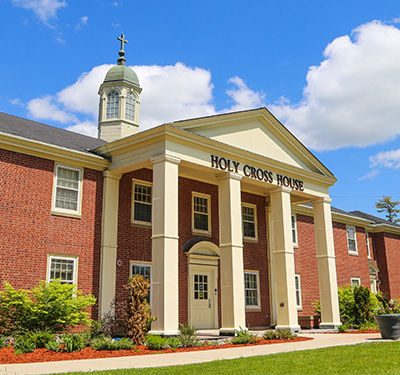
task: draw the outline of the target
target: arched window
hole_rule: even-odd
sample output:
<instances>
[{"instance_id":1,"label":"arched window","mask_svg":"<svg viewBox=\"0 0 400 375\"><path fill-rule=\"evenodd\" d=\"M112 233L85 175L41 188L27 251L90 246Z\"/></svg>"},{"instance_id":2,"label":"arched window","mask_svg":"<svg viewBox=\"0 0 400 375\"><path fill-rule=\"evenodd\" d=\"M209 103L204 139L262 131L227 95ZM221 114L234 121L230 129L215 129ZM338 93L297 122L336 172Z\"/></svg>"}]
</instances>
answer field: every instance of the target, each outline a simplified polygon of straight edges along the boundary
<instances>
[{"instance_id":1,"label":"arched window","mask_svg":"<svg viewBox=\"0 0 400 375\"><path fill-rule=\"evenodd\" d=\"M126 97L126 108L125 115L126 119L133 121L134 121L135 117L135 96L133 93L129 92Z\"/></svg>"},{"instance_id":2,"label":"arched window","mask_svg":"<svg viewBox=\"0 0 400 375\"><path fill-rule=\"evenodd\" d=\"M118 117L119 99L119 95L117 91L111 91L107 96L107 107L106 118L109 119L116 118Z\"/></svg>"}]
</instances>

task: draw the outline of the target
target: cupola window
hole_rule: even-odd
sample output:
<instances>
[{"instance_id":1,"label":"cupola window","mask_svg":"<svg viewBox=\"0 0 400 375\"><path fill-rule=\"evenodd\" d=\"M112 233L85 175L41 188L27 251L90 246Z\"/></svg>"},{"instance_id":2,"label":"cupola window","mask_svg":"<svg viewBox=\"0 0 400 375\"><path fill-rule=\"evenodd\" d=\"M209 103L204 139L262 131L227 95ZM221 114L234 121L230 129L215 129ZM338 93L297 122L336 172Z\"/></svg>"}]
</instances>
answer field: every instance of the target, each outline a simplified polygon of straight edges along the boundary
<instances>
[{"instance_id":1,"label":"cupola window","mask_svg":"<svg viewBox=\"0 0 400 375\"><path fill-rule=\"evenodd\" d=\"M119 95L117 91L111 91L107 96L107 108L106 117L107 119L118 118L119 100Z\"/></svg>"},{"instance_id":2,"label":"cupola window","mask_svg":"<svg viewBox=\"0 0 400 375\"><path fill-rule=\"evenodd\" d=\"M135 117L135 96L133 93L129 92L126 97L126 107L125 116L127 120L129 120L134 121Z\"/></svg>"}]
</instances>

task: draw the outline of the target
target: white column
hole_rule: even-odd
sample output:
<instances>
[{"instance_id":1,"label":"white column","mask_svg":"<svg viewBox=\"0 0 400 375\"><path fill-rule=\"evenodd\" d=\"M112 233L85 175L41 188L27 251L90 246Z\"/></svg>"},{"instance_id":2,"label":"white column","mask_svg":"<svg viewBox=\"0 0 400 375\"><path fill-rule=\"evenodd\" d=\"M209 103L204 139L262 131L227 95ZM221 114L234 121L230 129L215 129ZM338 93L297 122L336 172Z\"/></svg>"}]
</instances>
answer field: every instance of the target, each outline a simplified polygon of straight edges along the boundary
<instances>
[{"instance_id":1,"label":"white column","mask_svg":"<svg viewBox=\"0 0 400 375\"><path fill-rule=\"evenodd\" d=\"M181 159L167 155L162 155L151 159L153 166L153 194L152 217L152 270L151 299L152 313L157 319L152 325L151 334L168 335L174 335L178 334L178 255L179 244L178 229L178 165Z\"/></svg>"},{"instance_id":2,"label":"white column","mask_svg":"<svg viewBox=\"0 0 400 375\"><path fill-rule=\"evenodd\" d=\"M320 328L329 329L335 329L341 325L340 318L338 299L337 283L334 244L331 213L330 198L322 198L313 202L314 216L314 224L316 241L319 288L321 311L321 319Z\"/></svg>"},{"instance_id":3,"label":"white column","mask_svg":"<svg viewBox=\"0 0 400 375\"><path fill-rule=\"evenodd\" d=\"M222 323L220 334L225 335L231 335L241 327L245 328L244 272L243 255L242 219L241 198L241 176L231 173L227 173L218 176L219 212L220 250L221 297Z\"/></svg>"},{"instance_id":4,"label":"white column","mask_svg":"<svg viewBox=\"0 0 400 375\"><path fill-rule=\"evenodd\" d=\"M293 332L301 331L298 322L295 288L295 276L294 255L291 226L291 201L290 197L291 189L283 187L270 193L271 201L271 217L273 241L273 260L275 268L274 272L275 280L276 301L275 302L277 310L277 324L276 329L281 330L289 330Z\"/></svg>"},{"instance_id":5,"label":"white column","mask_svg":"<svg viewBox=\"0 0 400 375\"><path fill-rule=\"evenodd\" d=\"M118 211L119 189L119 181L122 175L106 171L103 174L104 178L103 183L103 202L101 238L100 282L99 299L99 316L102 317L111 310L111 304L115 298L116 282L116 269L118 226Z\"/></svg>"}]
</instances>

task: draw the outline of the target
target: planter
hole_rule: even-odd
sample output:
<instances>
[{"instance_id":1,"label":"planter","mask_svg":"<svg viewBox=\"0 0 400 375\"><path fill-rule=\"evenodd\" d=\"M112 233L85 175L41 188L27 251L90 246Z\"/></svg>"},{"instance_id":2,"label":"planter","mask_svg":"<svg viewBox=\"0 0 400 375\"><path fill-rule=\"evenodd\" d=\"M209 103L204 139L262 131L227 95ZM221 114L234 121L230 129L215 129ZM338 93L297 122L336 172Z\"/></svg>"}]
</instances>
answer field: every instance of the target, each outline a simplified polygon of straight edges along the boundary
<instances>
[{"instance_id":1,"label":"planter","mask_svg":"<svg viewBox=\"0 0 400 375\"><path fill-rule=\"evenodd\" d=\"M393 314L389 315L376 315L375 318L379 327L380 332L383 339L389 339L396 340L400 338L400 314Z\"/></svg>"}]
</instances>

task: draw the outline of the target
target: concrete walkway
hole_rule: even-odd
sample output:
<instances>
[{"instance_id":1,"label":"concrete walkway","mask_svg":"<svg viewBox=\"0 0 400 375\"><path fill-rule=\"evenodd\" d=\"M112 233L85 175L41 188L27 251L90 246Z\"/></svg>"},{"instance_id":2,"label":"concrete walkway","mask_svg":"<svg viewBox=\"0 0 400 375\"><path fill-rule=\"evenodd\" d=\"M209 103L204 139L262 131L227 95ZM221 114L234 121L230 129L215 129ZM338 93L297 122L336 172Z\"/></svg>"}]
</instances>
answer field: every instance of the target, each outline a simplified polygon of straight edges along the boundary
<instances>
[{"instance_id":1,"label":"concrete walkway","mask_svg":"<svg viewBox=\"0 0 400 375\"><path fill-rule=\"evenodd\" d=\"M52 362L40 363L20 364L0 365L0 375L24 375L61 373L81 371L109 370L114 369L156 367L189 364L208 362L216 360L237 358L305 350L337 346L350 345L372 342L386 342L389 340L382 340L380 334L334 334L319 333L315 334L302 334L299 336L310 337L314 339L303 342L299 342L253 346L191 352L160 354L126 357L96 359Z\"/></svg>"}]
</instances>

